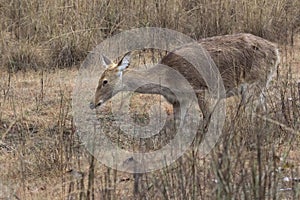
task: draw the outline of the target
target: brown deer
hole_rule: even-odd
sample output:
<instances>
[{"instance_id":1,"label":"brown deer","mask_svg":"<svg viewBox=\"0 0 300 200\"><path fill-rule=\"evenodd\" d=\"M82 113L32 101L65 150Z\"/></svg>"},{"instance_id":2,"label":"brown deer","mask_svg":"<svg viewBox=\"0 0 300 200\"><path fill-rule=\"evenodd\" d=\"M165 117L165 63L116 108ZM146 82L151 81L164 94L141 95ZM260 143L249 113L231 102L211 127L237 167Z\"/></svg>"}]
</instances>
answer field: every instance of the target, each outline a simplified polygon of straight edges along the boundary
<instances>
[{"instance_id":1,"label":"brown deer","mask_svg":"<svg viewBox=\"0 0 300 200\"><path fill-rule=\"evenodd\" d=\"M272 43L262 38L249 34L242 33L232 35L218 36L202 39L198 42L208 53L217 66L223 81L226 92L226 97L241 94L243 100L249 94L259 97L262 104L264 99L264 88L267 88L276 70L280 60L278 48ZM119 91L113 92L116 82L124 75L132 75L129 77L135 77L143 79L144 75L129 67L130 63L130 55L126 54L118 63L114 63L103 55L103 64L106 68L99 80L95 94L94 101L89 105L92 109L103 104ZM160 63L176 70L185 77L194 90L204 117L208 117L210 115L204 100L203 92L198 92L207 89L207 85L203 78L196 72L194 67L182 57L177 55L183 53L186 55L193 54L193 49L187 45L177 49L163 57ZM162 87L158 84L150 84L138 88L135 92L153 94L159 94L164 96L167 101L173 105L174 117L180 112L180 106L174 94L167 88ZM148 72L155 76L155 67ZM122 89L120 90L126 90L126 87ZM133 80L131 84L135 84Z\"/></svg>"}]
</instances>

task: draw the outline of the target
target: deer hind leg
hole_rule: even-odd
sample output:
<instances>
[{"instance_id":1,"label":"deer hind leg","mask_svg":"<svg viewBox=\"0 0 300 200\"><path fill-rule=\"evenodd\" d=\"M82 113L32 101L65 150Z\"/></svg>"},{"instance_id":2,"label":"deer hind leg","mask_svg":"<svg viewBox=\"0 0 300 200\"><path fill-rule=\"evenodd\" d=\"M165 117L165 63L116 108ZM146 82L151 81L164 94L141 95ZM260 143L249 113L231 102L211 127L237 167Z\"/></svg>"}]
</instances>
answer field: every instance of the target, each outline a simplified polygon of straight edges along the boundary
<instances>
[{"instance_id":1,"label":"deer hind leg","mask_svg":"<svg viewBox=\"0 0 300 200\"><path fill-rule=\"evenodd\" d=\"M271 83L274 78L275 77L279 78L278 77L277 71L278 69L280 58L278 51L277 49L277 59L273 68L272 67L268 75L266 82L261 83L260 85L264 86L264 88L262 88L259 90L260 94L260 104L262 108L261 110L262 110L264 114L268 112L267 107L266 97L268 89Z\"/></svg>"},{"instance_id":2,"label":"deer hind leg","mask_svg":"<svg viewBox=\"0 0 300 200\"><path fill-rule=\"evenodd\" d=\"M273 78L277 76L276 72L277 72L278 67L280 59L280 57L277 49L277 60L275 61L275 65L270 70L266 80L264 81L259 81L253 84L245 90L246 95L249 96L249 93L254 95L253 106L254 104L254 111L257 112L265 114L267 113L267 104L266 99L267 91L269 87L271 82L272 82ZM243 94L243 90L242 88L242 92Z\"/></svg>"},{"instance_id":3,"label":"deer hind leg","mask_svg":"<svg viewBox=\"0 0 300 200\"><path fill-rule=\"evenodd\" d=\"M261 85L256 83L257 84L248 85L250 84L243 84L241 87L241 97L242 95L241 103L245 108L246 113L251 115L252 121L254 118L256 113L264 114L266 112L267 108L266 101L265 88L258 87Z\"/></svg>"}]
</instances>

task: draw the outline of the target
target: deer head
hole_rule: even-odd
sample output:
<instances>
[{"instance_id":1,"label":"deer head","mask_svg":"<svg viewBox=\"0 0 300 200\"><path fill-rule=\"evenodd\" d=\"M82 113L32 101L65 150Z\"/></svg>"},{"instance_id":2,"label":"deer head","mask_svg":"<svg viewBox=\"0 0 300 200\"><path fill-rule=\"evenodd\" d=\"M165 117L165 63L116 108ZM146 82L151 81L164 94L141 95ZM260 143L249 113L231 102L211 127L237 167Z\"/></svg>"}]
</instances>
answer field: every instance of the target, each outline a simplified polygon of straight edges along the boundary
<instances>
[{"instance_id":1,"label":"deer head","mask_svg":"<svg viewBox=\"0 0 300 200\"><path fill-rule=\"evenodd\" d=\"M130 64L130 54L128 53L123 56L123 57L117 64L113 62L108 58L106 56L102 55L102 61L103 65L105 68L105 70L99 80L97 88L95 93L94 102L90 102L90 108L93 109L99 106L100 106L108 100L113 96L114 87L119 80L122 79L123 74L129 66Z\"/></svg>"}]
</instances>

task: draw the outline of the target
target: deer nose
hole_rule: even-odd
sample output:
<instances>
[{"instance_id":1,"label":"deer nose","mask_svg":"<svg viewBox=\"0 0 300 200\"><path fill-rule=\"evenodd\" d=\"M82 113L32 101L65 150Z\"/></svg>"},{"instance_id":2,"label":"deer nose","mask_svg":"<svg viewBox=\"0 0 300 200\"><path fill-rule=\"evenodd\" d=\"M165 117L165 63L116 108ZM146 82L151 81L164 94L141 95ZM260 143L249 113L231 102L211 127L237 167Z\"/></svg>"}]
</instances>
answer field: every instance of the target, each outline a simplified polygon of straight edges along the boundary
<instances>
[{"instance_id":1,"label":"deer nose","mask_svg":"<svg viewBox=\"0 0 300 200\"><path fill-rule=\"evenodd\" d=\"M90 106L89 104L90 109L95 109L96 108L94 103L92 102L90 102Z\"/></svg>"},{"instance_id":2,"label":"deer nose","mask_svg":"<svg viewBox=\"0 0 300 200\"><path fill-rule=\"evenodd\" d=\"M101 106L102 102L100 101L99 103L95 105L93 102L90 102L90 109L94 109L100 106Z\"/></svg>"}]
</instances>

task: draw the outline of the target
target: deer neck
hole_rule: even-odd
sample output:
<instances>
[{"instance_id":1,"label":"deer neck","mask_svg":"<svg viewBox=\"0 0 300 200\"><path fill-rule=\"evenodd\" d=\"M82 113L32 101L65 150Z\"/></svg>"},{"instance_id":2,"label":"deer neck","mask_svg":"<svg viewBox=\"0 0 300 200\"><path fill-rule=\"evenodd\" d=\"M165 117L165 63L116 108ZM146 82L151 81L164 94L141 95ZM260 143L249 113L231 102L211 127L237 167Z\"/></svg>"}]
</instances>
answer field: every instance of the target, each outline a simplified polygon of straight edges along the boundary
<instances>
[{"instance_id":1,"label":"deer neck","mask_svg":"<svg viewBox=\"0 0 300 200\"><path fill-rule=\"evenodd\" d=\"M149 72L130 70L131 71L128 70L127 72L123 74L123 76L120 82L116 85L118 85L115 90L115 94L121 91L128 91L135 92L143 94L156 94L164 96L167 101L172 104L176 103L177 101L176 97L172 91L168 88L154 81L149 80L150 75Z\"/></svg>"}]
</instances>

